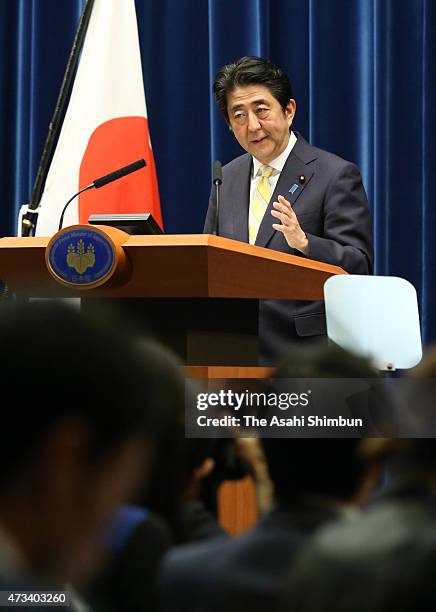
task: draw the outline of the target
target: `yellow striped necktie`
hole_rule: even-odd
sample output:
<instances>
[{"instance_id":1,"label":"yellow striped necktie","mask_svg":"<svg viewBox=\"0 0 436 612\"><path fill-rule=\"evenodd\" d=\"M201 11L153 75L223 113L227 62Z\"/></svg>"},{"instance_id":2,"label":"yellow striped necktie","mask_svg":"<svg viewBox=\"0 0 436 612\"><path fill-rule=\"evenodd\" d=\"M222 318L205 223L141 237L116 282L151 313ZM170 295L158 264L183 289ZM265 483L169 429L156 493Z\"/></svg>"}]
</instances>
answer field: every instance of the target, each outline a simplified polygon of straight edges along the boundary
<instances>
[{"instance_id":1,"label":"yellow striped necktie","mask_svg":"<svg viewBox=\"0 0 436 612\"><path fill-rule=\"evenodd\" d=\"M254 245L260 225L272 195L272 191L269 179L274 171L274 169L267 165L262 165L259 169L260 178L257 184L253 197L249 212L249 220L248 224L249 234L249 243Z\"/></svg>"}]
</instances>

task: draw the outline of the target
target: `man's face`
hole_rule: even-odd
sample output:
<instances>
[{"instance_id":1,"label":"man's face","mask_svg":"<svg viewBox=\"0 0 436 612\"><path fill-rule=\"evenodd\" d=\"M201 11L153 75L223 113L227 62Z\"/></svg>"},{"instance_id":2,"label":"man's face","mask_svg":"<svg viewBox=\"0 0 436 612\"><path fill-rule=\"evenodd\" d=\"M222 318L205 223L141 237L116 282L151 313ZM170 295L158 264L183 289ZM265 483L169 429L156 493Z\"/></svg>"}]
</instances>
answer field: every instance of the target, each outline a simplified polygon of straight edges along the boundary
<instances>
[{"instance_id":1,"label":"man's face","mask_svg":"<svg viewBox=\"0 0 436 612\"><path fill-rule=\"evenodd\" d=\"M154 453L154 442L139 435L132 435L97 459L90 457L93 433L80 423L64 422L53 428L41 453L43 458L34 466L32 497L33 535L30 541L32 548L24 547L29 565L36 575L61 581L85 578L90 575L101 551L100 545L106 522L117 508L128 500L148 478L148 472Z\"/></svg>"},{"instance_id":2,"label":"man's face","mask_svg":"<svg viewBox=\"0 0 436 612\"><path fill-rule=\"evenodd\" d=\"M235 88L227 97L227 107L231 128L240 145L263 164L268 164L280 155L287 146L289 139L289 131L295 114L296 106L295 100L291 99L284 112L277 99L273 97L269 89L262 85L250 85Z\"/></svg>"}]
</instances>

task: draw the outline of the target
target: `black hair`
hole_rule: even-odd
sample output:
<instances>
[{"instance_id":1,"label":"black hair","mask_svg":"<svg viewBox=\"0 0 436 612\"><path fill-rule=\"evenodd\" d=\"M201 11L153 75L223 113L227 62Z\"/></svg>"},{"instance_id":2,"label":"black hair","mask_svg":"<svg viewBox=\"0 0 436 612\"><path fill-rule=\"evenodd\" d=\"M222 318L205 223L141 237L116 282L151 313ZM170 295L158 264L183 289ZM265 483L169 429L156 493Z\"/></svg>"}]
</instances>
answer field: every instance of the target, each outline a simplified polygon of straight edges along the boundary
<instances>
[{"instance_id":1,"label":"black hair","mask_svg":"<svg viewBox=\"0 0 436 612\"><path fill-rule=\"evenodd\" d=\"M330 438L312 438L270 439L264 438L262 442L267 460L271 478L274 484L277 499L284 504L292 504L298 499L317 496L324 496L342 500L350 499L363 475L364 467L358 454L359 438L346 438L342 439ZM330 378L373 379L378 377L378 373L372 368L367 360L353 355L335 345L322 343L301 347L296 347L281 361L274 378L291 379Z\"/></svg>"},{"instance_id":2,"label":"black hair","mask_svg":"<svg viewBox=\"0 0 436 612\"><path fill-rule=\"evenodd\" d=\"M177 363L169 353L151 341L140 342L128 333L122 320L106 309L99 309L92 313L84 313L58 303L37 302L26 305L8 305L0 309L0 367L2 399L2 442L0 446L0 484L14 477L17 472L33 461L49 432L59 423L70 418L81 421L89 432L89 461L97 463L99 459L134 435L154 436L165 428L184 401L184 382Z\"/></svg>"},{"instance_id":3,"label":"black hair","mask_svg":"<svg viewBox=\"0 0 436 612\"><path fill-rule=\"evenodd\" d=\"M284 111L293 95L292 87L288 77L280 67L265 59L254 56L245 56L234 62L226 65L221 68L217 74L213 86L213 90L218 107L224 115L225 119L229 124L229 118L227 108L227 96L237 87L257 84L262 85L268 88L274 98L276 98Z\"/></svg>"},{"instance_id":4,"label":"black hair","mask_svg":"<svg viewBox=\"0 0 436 612\"><path fill-rule=\"evenodd\" d=\"M433 437L434 427L429 426L434 422L434 410L436 386L436 345L430 345L425 351L422 360L416 367L409 371L408 379L402 381L401 392L401 400L404 407L402 418L404 431L408 430L409 437L395 441L391 446L391 453L395 459L397 454L401 462L403 460L415 469L428 470L433 474L436 467L436 442ZM428 436L422 437L422 432L426 432Z\"/></svg>"}]
</instances>

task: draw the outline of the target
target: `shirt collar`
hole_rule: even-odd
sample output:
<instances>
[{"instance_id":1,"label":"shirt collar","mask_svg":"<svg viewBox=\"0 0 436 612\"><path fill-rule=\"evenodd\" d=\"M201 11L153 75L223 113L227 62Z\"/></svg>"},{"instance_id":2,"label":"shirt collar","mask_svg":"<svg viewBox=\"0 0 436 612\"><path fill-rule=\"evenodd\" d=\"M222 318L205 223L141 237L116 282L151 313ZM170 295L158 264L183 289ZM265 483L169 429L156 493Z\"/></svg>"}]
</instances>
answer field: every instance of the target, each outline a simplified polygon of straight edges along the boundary
<instances>
[{"instance_id":1,"label":"shirt collar","mask_svg":"<svg viewBox=\"0 0 436 612\"><path fill-rule=\"evenodd\" d=\"M274 174L280 174L283 168L290 153L297 142L297 138L293 131L291 131L289 140L287 145L285 149L278 157L267 165L271 167L275 170ZM252 178L256 177L259 169L263 164L253 156L253 171Z\"/></svg>"}]
</instances>

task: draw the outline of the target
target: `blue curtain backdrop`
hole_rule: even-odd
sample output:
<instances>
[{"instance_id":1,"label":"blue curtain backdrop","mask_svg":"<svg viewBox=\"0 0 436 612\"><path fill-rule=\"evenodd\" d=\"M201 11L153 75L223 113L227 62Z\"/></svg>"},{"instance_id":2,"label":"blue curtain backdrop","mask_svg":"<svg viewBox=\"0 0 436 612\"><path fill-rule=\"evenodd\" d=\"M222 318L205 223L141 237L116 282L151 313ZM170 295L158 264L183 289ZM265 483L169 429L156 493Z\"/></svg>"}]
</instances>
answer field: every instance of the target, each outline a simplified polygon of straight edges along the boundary
<instances>
[{"instance_id":1,"label":"blue curtain backdrop","mask_svg":"<svg viewBox=\"0 0 436 612\"><path fill-rule=\"evenodd\" d=\"M212 163L215 158L226 162L241 152L214 106L210 87L219 66L246 54L263 55L282 65L291 77L298 106L295 126L314 144L356 162L362 171L373 214L377 274L402 276L412 282L418 291L424 343L436 340L436 289L432 280L436 270L436 247L431 240L436 231L436 203L431 201L431 183L436 173L436 87L436 0L136 0L151 135L156 161L165 226L168 233L201 233L208 199ZM29 198L47 129L52 114L82 6L82 0L0 0L0 235L14 234L18 207Z\"/></svg>"}]
</instances>

